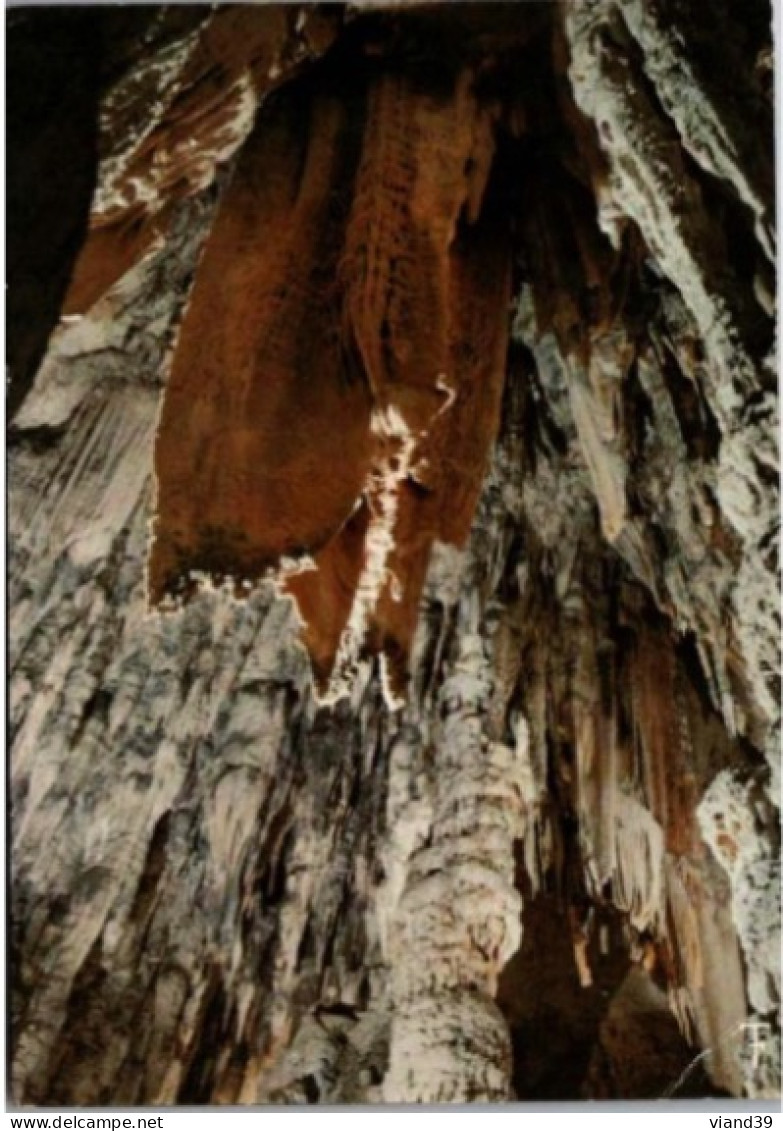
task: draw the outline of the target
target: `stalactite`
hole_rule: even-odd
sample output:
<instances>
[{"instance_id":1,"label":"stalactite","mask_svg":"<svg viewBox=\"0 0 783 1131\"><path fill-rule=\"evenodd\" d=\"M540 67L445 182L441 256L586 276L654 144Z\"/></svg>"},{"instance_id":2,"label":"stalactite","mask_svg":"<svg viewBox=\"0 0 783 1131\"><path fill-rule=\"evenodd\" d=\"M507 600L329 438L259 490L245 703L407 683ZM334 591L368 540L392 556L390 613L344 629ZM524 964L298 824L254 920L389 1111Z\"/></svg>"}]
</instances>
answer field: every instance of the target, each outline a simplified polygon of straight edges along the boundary
<instances>
[{"instance_id":1,"label":"stalactite","mask_svg":"<svg viewBox=\"0 0 783 1131\"><path fill-rule=\"evenodd\" d=\"M105 17L96 95L101 104L93 210L61 312L31 389L22 370L10 444L10 699L12 838L12 1027L14 1100L28 1104L403 1102L587 1097L774 1093L779 1062L779 921L777 499L770 258L774 252L767 97L758 79L768 38L757 14L730 48L738 72L732 101L715 69L709 11L669 0L577 4L229 7Z\"/></svg>"}]
</instances>

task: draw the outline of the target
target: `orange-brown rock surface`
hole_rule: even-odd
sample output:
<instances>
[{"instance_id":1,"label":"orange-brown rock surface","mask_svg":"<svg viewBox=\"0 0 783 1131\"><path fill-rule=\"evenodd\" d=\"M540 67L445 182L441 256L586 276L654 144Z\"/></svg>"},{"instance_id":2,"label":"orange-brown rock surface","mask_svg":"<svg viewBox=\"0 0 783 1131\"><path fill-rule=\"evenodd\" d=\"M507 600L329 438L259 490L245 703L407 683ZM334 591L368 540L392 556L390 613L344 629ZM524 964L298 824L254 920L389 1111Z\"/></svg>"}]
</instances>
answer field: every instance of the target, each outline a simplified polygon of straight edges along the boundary
<instances>
[{"instance_id":1,"label":"orange-brown rock surface","mask_svg":"<svg viewBox=\"0 0 783 1131\"><path fill-rule=\"evenodd\" d=\"M579 0L578 4L229 5L102 10L87 41L67 18L20 13L9 20L12 67L14 256L10 269L10 533L11 1040L14 1100L27 1104L414 1102L777 1094L779 1065L779 579L769 12L764 0L702 6L674 0ZM53 114L62 67L55 45L67 43L76 83Z\"/></svg>"},{"instance_id":2,"label":"orange-brown rock surface","mask_svg":"<svg viewBox=\"0 0 783 1131\"><path fill-rule=\"evenodd\" d=\"M203 254L194 293L181 330L164 404L156 456L158 498L150 572L152 601L193 589L192 574L231 579L245 592L270 566L299 571L285 583L297 599L317 676L327 693L342 691L367 645L391 659L401 689L432 541L465 545L497 427L504 369L510 277L509 215L490 189L498 100L477 92L477 70L458 55L431 82L399 58L376 56L347 81L339 63L324 66L317 79L274 100L248 138Z\"/></svg>"}]
</instances>

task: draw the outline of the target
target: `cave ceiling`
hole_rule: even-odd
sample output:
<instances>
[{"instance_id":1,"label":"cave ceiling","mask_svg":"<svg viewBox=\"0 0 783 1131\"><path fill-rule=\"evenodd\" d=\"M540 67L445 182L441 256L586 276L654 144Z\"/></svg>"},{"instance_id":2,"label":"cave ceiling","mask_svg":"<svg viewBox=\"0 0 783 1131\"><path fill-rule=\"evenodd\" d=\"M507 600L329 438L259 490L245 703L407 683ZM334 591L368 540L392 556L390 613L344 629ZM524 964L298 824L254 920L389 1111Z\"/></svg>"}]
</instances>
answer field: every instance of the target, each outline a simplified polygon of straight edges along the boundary
<instances>
[{"instance_id":1,"label":"cave ceiling","mask_svg":"<svg viewBox=\"0 0 783 1131\"><path fill-rule=\"evenodd\" d=\"M770 10L762 0L706 7L691 0L531 3L272 4L13 11L9 15L8 396L14 1080L20 1103L358 1102L779 1094L780 643L775 204ZM156 1018L142 1040L138 1020L154 1001Z\"/></svg>"}]
</instances>

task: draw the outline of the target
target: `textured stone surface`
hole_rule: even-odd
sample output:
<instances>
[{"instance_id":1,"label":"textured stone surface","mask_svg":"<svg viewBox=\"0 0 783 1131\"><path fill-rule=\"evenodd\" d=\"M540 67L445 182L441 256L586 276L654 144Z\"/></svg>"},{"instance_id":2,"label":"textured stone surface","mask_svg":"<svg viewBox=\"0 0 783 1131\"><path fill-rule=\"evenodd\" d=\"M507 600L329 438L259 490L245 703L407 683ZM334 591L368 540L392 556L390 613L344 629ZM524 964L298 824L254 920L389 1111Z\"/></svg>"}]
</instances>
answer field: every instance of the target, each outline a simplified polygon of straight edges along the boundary
<instances>
[{"instance_id":1,"label":"textured stone surface","mask_svg":"<svg viewBox=\"0 0 783 1131\"><path fill-rule=\"evenodd\" d=\"M383 10L269 6L184 10L106 17L97 70L101 110L94 168L75 149L69 175L96 180L90 226L32 389L25 354L9 450L13 1098L29 1104L447 1101L779 1092L779 640L776 392L771 360L772 228L766 9L753 1L739 30L729 6L587 0L576 5L382 6ZM160 554L165 539L183 551L184 601L149 607L165 590ZM245 550L221 535L214 560L204 556L203 530L234 507ZM729 85L716 62L714 19L737 72Z\"/></svg>"}]
</instances>

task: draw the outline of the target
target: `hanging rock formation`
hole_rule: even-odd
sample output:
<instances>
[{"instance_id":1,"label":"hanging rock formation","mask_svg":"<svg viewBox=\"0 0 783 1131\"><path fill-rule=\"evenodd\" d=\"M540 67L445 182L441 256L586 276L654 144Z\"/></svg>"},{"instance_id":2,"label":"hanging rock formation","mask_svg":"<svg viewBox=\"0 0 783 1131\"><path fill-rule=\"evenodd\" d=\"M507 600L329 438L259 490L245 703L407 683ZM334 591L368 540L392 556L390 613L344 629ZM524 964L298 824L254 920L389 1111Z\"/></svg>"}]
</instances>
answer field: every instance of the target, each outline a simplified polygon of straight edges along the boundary
<instances>
[{"instance_id":1,"label":"hanging rock formation","mask_svg":"<svg viewBox=\"0 0 783 1131\"><path fill-rule=\"evenodd\" d=\"M265 5L102 10L88 43L69 25L82 82L73 93L71 154L49 145L22 66L13 73L11 191L19 227L9 271L10 661L13 1098L23 1104L414 1102L778 1094L780 1065L778 481L770 18L764 1L704 6L680 0L580 0L580 4ZM58 22L30 11L10 17L8 57L39 60L43 95L56 89ZM55 170L72 191L60 216L43 190Z\"/></svg>"}]
</instances>

